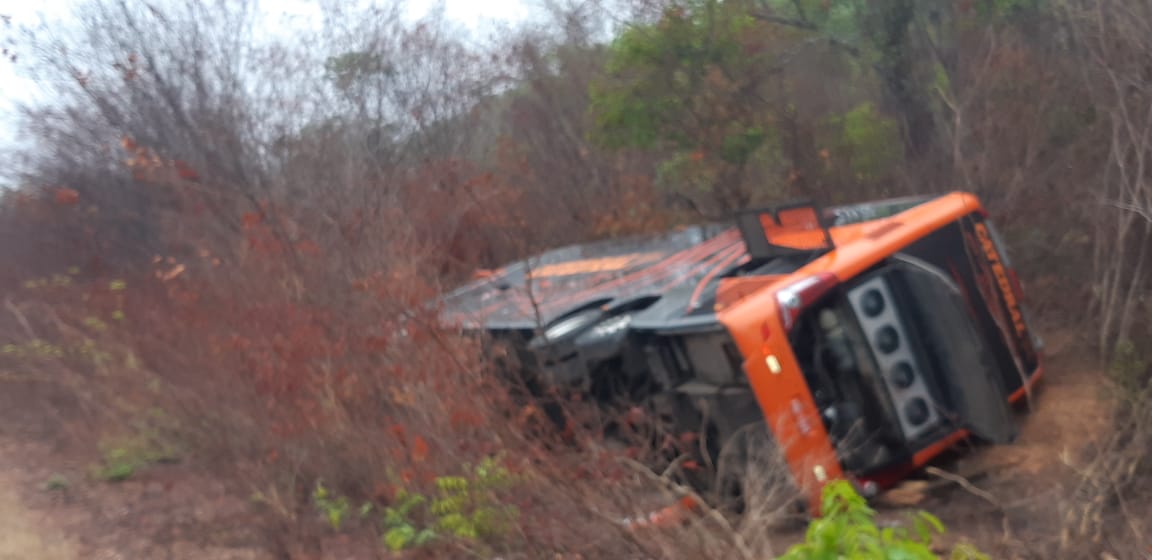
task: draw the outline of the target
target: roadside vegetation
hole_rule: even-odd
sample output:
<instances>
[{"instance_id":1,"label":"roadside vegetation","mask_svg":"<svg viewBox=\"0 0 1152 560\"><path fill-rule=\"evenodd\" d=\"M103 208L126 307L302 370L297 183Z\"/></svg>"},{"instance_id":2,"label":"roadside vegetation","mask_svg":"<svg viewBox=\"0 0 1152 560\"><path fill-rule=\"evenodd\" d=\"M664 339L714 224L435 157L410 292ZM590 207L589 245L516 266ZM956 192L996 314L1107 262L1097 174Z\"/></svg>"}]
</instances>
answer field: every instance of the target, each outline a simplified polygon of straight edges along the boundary
<instances>
[{"instance_id":1,"label":"roadside vegetation","mask_svg":"<svg viewBox=\"0 0 1152 560\"><path fill-rule=\"evenodd\" d=\"M210 475L251 504L251 522L281 557L309 558L324 537L342 533L386 557L581 558L974 558L1079 558L1126 557L1149 546L1152 482L1152 300L1148 299L1152 246L1152 5L1118 0L821 0L595 0L547 2L530 25L469 38L436 13L410 23L399 0L368 7L320 2L315 20L263 33L255 2L92 0L77 3L67 25L24 28L0 18L3 56L50 91L51 103L23 108L21 128L29 147L0 155L13 180L0 199L0 413L38 418L42 436L91 456L91 479L113 483L177 460ZM732 520L704 507L672 528L628 528L621 521L684 496L667 475L637 468L636 449L614 450L584 423L558 433L515 384L499 378L479 342L437 327L427 302L481 270L563 243L656 231L720 216L745 206L802 197L831 203L958 189L981 196L1005 235L1039 324L1076 329L1079 344L1109 372L1098 381L1114 411L1109 437L1055 458L1070 469L1065 492L1025 532L943 548L937 518L924 514L894 528L879 522L849 486L829 487L829 517L809 525L805 542L787 546L769 537L776 518L767 510Z\"/></svg>"}]
</instances>

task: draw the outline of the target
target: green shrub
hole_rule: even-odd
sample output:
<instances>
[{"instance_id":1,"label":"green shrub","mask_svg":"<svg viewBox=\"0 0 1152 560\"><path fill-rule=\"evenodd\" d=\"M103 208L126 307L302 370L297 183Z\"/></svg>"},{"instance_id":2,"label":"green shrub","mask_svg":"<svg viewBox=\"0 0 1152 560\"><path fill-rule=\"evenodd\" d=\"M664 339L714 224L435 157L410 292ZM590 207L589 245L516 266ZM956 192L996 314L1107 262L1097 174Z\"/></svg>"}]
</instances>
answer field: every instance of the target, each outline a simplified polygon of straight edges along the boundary
<instances>
[{"instance_id":1,"label":"green shrub","mask_svg":"<svg viewBox=\"0 0 1152 560\"><path fill-rule=\"evenodd\" d=\"M175 462L178 458L178 453L174 445L165 439L159 430L138 427L134 435L114 438L101 442L102 454L102 461L94 467L94 474L96 478L109 482L119 482L131 478L140 470L156 464Z\"/></svg>"},{"instance_id":2,"label":"green shrub","mask_svg":"<svg viewBox=\"0 0 1152 560\"><path fill-rule=\"evenodd\" d=\"M934 560L939 557L932 550L933 535L945 533L945 528L935 516L925 512L918 512L911 517L912 529L893 527L882 528L876 524L875 512L847 481L836 481L825 487L822 502L823 517L810 523L804 542L793 547L779 560ZM954 560L987 560L987 556L968 546L964 545L954 548L950 556Z\"/></svg>"},{"instance_id":3,"label":"green shrub","mask_svg":"<svg viewBox=\"0 0 1152 560\"><path fill-rule=\"evenodd\" d=\"M466 465L463 476L440 476L435 479L436 492L429 496L406 489L400 489L390 504L381 510L384 545L393 552L420 547L443 538L479 541L505 534L518 514L517 509L500 501L495 493L514 483L514 477L497 459L489 458L474 466ZM335 495L320 482L312 494L314 504L334 530L342 529L351 507L348 497ZM365 503L358 509L361 519L370 516L376 508L372 503Z\"/></svg>"},{"instance_id":4,"label":"green shrub","mask_svg":"<svg viewBox=\"0 0 1152 560\"><path fill-rule=\"evenodd\" d=\"M335 530L339 530L350 507L348 499L343 496L332 496L322 482L318 482L313 494L313 500L315 504L324 514L330 526Z\"/></svg>"}]
</instances>

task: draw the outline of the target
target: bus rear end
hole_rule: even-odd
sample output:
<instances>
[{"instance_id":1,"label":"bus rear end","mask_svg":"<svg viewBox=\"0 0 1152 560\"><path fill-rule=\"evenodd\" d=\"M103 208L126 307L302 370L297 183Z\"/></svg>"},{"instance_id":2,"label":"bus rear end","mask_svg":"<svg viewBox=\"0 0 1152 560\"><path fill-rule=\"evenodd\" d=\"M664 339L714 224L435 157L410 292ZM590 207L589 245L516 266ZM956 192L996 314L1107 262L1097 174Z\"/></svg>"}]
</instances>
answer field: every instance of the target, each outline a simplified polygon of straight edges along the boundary
<instances>
[{"instance_id":1,"label":"bus rear end","mask_svg":"<svg viewBox=\"0 0 1152 560\"><path fill-rule=\"evenodd\" d=\"M895 217L876 220L877 209L861 205L839 224L888 220L888 238L850 242L854 247L835 248L800 270L774 292L749 299L723 317L746 357L745 368L767 422L790 464L794 478L806 491L813 506L825 481L845 475L869 490L890 486L967 436L997 443L1012 442L1017 432L1009 404L1024 396L1040 374L1039 338L1033 335L1022 301L1021 288L1001 243L976 198L960 193L905 204Z\"/></svg>"}]
</instances>

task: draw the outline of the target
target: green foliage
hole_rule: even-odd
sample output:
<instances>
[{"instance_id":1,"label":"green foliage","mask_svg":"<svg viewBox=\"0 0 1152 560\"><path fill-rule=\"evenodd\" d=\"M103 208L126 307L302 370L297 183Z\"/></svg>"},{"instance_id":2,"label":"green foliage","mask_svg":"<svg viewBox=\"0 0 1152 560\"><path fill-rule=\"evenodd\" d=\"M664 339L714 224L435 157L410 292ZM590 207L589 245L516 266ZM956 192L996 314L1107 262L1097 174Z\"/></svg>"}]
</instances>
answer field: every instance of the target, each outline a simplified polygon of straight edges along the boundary
<instances>
[{"instance_id":1,"label":"green foliage","mask_svg":"<svg viewBox=\"0 0 1152 560\"><path fill-rule=\"evenodd\" d=\"M497 501L494 492L504 488L512 481L507 469L490 459L486 459L473 470L471 480L463 477L442 477L436 480L438 496L430 505L429 510L437 519L436 527L440 530L460 538L473 539L497 535L507 530L509 521L517 515L516 510Z\"/></svg>"},{"instance_id":2,"label":"green foliage","mask_svg":"<svg viewBox=\"0 0 1152 560\"><path fill-rule=\"evenodd\" d=\"M792 22L796 25L803 26L845 45L857 45L862 38L862 30L860 21L862 12L869 8L868 4L857 0L770 0L765 3L771 13L784 21Z\"/></svg>"},{"instance_id":3,"label":"green foliage","mask_svg":"<svg viewBox=\"0 0 1152 560\"><path fill-rule=\"evenodd\" d=\"M952 92L952 80L944 66L938 62L933 65L933 87L936 92Z\"/></svg>"},{"instance_id":4,"label":"green foliage","mask_svg":"<svg viewBox=\"0 0 1152 560\"><path fill-rule=\"evenodd\" d=\"M156 464L175 461L178 456L174 446L166 442L154 431L142 431L133 436L117 438L103 444L103 460L94 470L94 475L99 479L110 482L124 481L132 477L141 469Z\"/></svg>"},{"instance_id":5,"label":"green foliage","mask_svg":"<svg viewBox=\"0 0 1152 560\"><path fill-rule=\"evenodd\" d=\"M875 519L875 512L847 481L835 481L825 487L822 500L823 517L812 522L807 530L805 542L792 547L780 560L934 560L938 558L931 548L934 535L945 533L945 527L936 517L922 511L911 517L912 531L902 527L879 527ZM985 560L989 558L967 545L953 549L951 556L952 560Z\"/></svg>"},{"instance_id":6,"label":"green foliage","mask_svg":"<svg viewBox=\"0 0 1152 560\"><path fill-rule=\"evenodd\" d=\"M412 494L402 490L396 497L396 504L385 509L383 522L385 531L384 538L384 544L389 550L398 551L409 548L422 546L436 539L438 535L435 530L428 528L420 528L413 519L413 511L427 503L427 498L418 494Z\"/></svg>"},{"instance_id":7,"label":"green foliage","mask_svg":"<svg viewBox=\"0 0 1152 560\"><path fill-rule=\"evenodd\" d=\"M895 120L883 115L868 101L858 105L846 113L830 120L839 138L839 151L846 153L850 160L850 168L857 179L866 181L880 178L900 162L903 154L902 141L898 125Z\"/></svg>"},{"instance_id":8,"label":"green foliage","mask_svg":"<svg viewBox=\"0 0 1152 560\"><path fill-rule=\"evenodd\" d=\"M518 509L500 502L496 493L509 487L515 480L497 458L488 458L475 467L465 466L465 476L442 476L435 479L436 492L431 497L404 489L398 491L392 502L381 510L381 521L383 529L383 544L392 552L423 546L442 538L470 540L484 540L507 533L511 522L518 514ZM313 494L314 503L335 531L343 527L351 508L347 497L334 495L319 482ZM358 510L360 518L369 517L376 508L371 503L364 503Z\"/></svg>"},{"instance_id":9,"label":"green foliage","mask_svg":"<svg viewBox=\"0 0 1152 560\"><path fill-rule=\"evenodd\" d=\"M681 151L673 154L658 164L655 185L669 191L692 194L707 195L714 189L723 176L724 166L707 162L701 152ZM788 168L788 164L781 154L779 133L774 129L756 129L752 133L760 133L764 136L753 140L760 145L746 157L747 163L766 170L780 170ZM780 194L773 184L757 185L757 195L768 200ZM752 146L743 146L749 150Z\"/></svg>"},{"instance_id":10,"label":"green foliage","mask_svg":"<svg viewBox=\"0 0 1152 560\"><path fill-rule=\"evenodd\" d=\"M1046 3L1042 0L982 0L974 3L977 15L984 21L996 21L1011 17L1034 13L1044 8Z\"/></svg>"},{"instance_id":11,"label":"green foliage","mask_svg":"<svg viewBox=\"0 0 1152 560\"><path fill-rule=\"evenodd\" d=\"M44 490L52 492L61 492L67 490L70 486L70 481L63 475L58 473L52 475L43 485Z\"/></svg>"},{"instance_id":12,"label":"green foliage","mask_svg":"<svg viewBox=\"0 0 1152 560\"><path fill-rule=\"evenodd\" d=\"M136 473L136 467L134 463L126 460L122 457L122 453L117 452L108 456L105 460L107 464L99 471L98 476L99 478L108 482L120 482L130 478Z\"/></svg>"},{"instance_id":13,"label":"green foliage","mask_svg":"<svg viewBox=\"0 0 1152 560\"><path fill-rule=\"evenodd\" d=\"M401 550L423 546L431 542L437 538L437 534L433 531L429 529L418 530L413 526L409 524L405 524L389 529L384 536L384 544L392 551L397 552Z\"/></svg>"},{"instance_id":14,"label":"green foliage","mask_svg":"<svg viewBox=\"0 0 1152 560\"><path fill-rule=\"evenodd\" d=\"M717 180L718 174L714 167L699 165L694 155L689 152L679 152L661 162L658 166L655 182L657 186L671 190L688 193L708 193Z\"/></svg>"},{"instance_id":15,"label":"green foliage","mask_svg":"<svg viewBox=\"0 0 1152 560\"><path fill-rule=\"evenodd\" d=\"M658 184L673 191L696 196L711 194L723 206L747 203L754 195L741 184L750 165L760 172L782 171L779 176L814 178L843 165L855 181L875 182L884 179L906 152L900 120L880 113L871 97L890 95L909 126L926 133L931 128L932 84L948 84L950 79L910 27L932 8L904 0L865 2L861 0L770 0L766 2L686 0L667 10L658 22L626 29L610 47L605 77L592 86L593 138L605 147L661 150L670 154L660 167ZM830 44L833 49L820 57L840 56L845 68L855 68L858 76L849 71L843 86L862 99L848 111L812 104L799 111L791 96L802 95L803 75L792 63L799 53ZM769 164L788 159L782 167ZM825 160L811 157L818 150Z\"/></svg>"},{"instance_id":16,"label":"green foliage","mask_svg":"<svg viewBox=\"0 0 1152 560\"><path fill-rule=\"evenodd\" d=\"M313 499L314 503L324 514L330 526L335 530L339 530L350 507L348 499L343 496L333 497L323 483L318 481L315 489L313 493Z\"/></svg>"},{"instance_id":17,"label":"green foliage","mask_svg":"<svg viewBox=\"0 0 1152 560\"><path fill-rule=\"evenodd\" d=\"M668 156L658 185L689 195L712 195L724 207L747 202L740 189L747 165L767 149L777 149L773 106L767 101L781 67L781 49L774 48L776 43L787 44L788 32L773 32L768 24L754 17L757 3L748 1L688 0L666 10L658 22L628 28L609 47L604 75L591 86L592 140L609 149L633 148L664 151Z\"/></svg>"},{"instance_id":18,"label":"green foliage","mask_svg":"<svg viewBox=\"0 0 1152 560\"><path fill-rule=\"evenodd\" d=\"M749 126L732 132L724 136L720 152L721 159L728 163L737 164L747 161L758 148L763 145L768 135L764 128L757 126Z\"/></svg>"},{"instance_id":19,"label":"green foliage","mask_svg":"<svg viewBox=\"0 0 1152 560\"><path fill-rule=\"evenodd\" d=\"M718 114L731 106L716 105L734 94L749 77L760 75L770 64L770 54L753 52L749 48L756 22L741 6L742 2L720 2L716 0L695 0L680 7L669 9L657 24L628 28L612 44L606 66L608 78L593 85L591 107L595 120L594 136L603 146L612 147L693 149L701 145L697 127L717 125L727 129L727 125L742 122L746 126L724 132L716 149L725 149L728 159L745 158L763 140L764 132L736 114L708 121L701 119L701 110Z\"/></svg>"}]
</instances>

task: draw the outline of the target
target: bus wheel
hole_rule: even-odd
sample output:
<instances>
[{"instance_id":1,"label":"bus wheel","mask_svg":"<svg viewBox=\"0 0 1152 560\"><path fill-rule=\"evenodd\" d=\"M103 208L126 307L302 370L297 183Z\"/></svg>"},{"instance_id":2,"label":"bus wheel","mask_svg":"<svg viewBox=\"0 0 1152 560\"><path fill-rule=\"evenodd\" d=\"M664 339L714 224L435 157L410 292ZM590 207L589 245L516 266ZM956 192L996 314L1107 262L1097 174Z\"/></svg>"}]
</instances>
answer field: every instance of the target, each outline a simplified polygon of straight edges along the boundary
<instances>
[{"instance_id":1,"label":"bus wheel","mask_svg":"<svg viewBox=\"0 0 1152 560\"><path fill-rule=\"evenodd\" d=\"M721 512L732 515L763 520L770 526L779 527L805 521L803 494L796 484L780 449L763 423L758 422L741 427L725 443L718 454L716 468L716 483L714 487L714 502Z\"/></svg>"}]
</instances>

